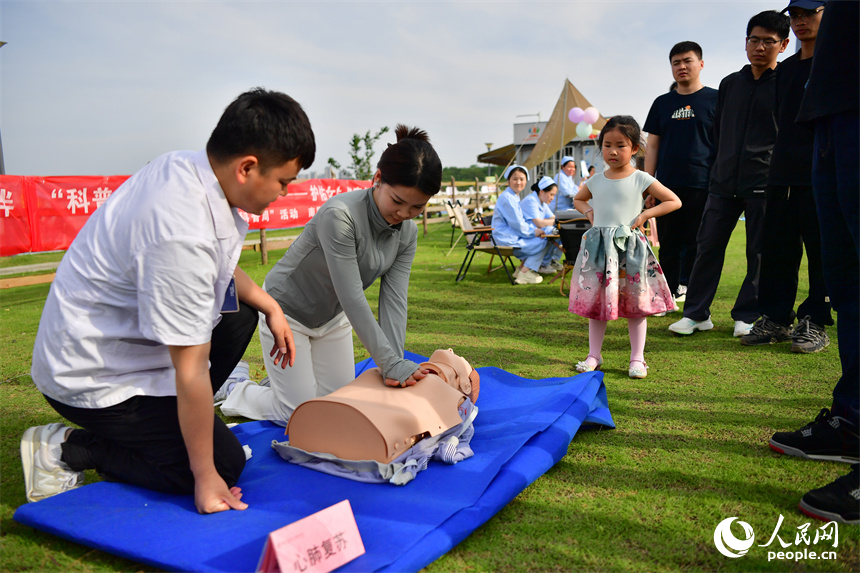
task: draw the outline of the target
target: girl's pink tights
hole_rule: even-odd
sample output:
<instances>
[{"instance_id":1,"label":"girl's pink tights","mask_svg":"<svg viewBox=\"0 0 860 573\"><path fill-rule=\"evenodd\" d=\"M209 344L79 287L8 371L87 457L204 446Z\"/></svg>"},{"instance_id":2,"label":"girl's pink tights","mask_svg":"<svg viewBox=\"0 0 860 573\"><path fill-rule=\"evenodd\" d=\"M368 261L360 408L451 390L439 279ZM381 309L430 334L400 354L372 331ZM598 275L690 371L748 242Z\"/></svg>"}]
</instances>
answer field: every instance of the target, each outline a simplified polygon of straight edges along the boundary
<instances>
[{"instance_id":1,"label":"girl's pink tights","mask_svg":"<svg viewBox=\"0 0 860 573\"><path fill-rule=\"evenodd\" d=\"M602 321L594 319L589 319L589 356L585 362L590 366L596 367L601 356L601 351L607 325L607 321Z\"/></svg>"},{"instance_id":2,"label":"girl's pink tights","mask_svg":"<svg viewBox=\"0 0 860 573\"><path fill-rule=\"evenodd\" d=\"M628 329L631 346L631 350L630 361L636 360L644 362L644 348L646 340L647 330L647 318L630 318L628 321ZM602 321L594 319L589 319L589 357L587 361L591 366L597 366L597 361L601 356L602 345L605 335L607 325L607 321Z\"/></svg>"},{"instance_id":3,"label":"girl's pink tights","mask_svg":"<svg viewBox=\"0 0 860 573\"><path fill-rule=\"evenodd\" d=\"M631 350L630 361L640 361L644 363L644 348L646 340L647 330L647 318L632 318L628 319L628 329L631 346Z\"/></svg>"}]
</instances>

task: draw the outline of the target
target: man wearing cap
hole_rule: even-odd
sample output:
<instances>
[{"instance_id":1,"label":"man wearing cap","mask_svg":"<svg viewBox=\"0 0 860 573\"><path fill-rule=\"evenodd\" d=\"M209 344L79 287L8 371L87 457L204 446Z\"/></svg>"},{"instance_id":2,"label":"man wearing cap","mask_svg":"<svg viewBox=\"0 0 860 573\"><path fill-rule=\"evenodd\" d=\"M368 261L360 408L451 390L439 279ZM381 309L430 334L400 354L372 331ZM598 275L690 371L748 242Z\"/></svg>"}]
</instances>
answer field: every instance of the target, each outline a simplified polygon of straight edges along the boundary
<instances>
[{"instance_id":1,"label":"man wearing cap","mask_svg":"<svg viewBox=\"0 0 860 573\"><path fill-rule=\"evenodd\" d=\"M833 324L822 268L820 231L812 185L813 132L810 125L795 123L811 69L818 30L826 2L817 0L792 0L787 8L791 28L800 43L800 50L779 64L776 74L776 96L774 114L779 129L773 152L767 190L767 206L764 223L761 272L758 303L761 316L748 335L741 336L741 343L747 346L758 346L791 341L791 351L798 353L814 353L823 350L830 342L824 326ZM794 303L798 287L798 277L804 246L806 246L809 281L808 297L797 308L798 325L792 329Z\"/></svg>"},{"instance_id":2,"label":"man wearing cap","mask_svg":"<svg viewBox=\"0 0 860 573\"><path fill-rule=\"evenodd\" d=\"M645 171L657 178L676 193L683 203L681 208L662 217L659 223L660 248L659 255L660 263L671 292L675 295L683 295L688 287L680 284L682 268L689 274L696 256L696 239L708 193L708 183L713 155L712 133L718 94L717 90L703 85L700 74L704 66L701 46L691 41L676 43L670 51L669 58L677 88L658 97L652 105L643 128L648 134L645 159Z\"/></svg>"}]
</instances>

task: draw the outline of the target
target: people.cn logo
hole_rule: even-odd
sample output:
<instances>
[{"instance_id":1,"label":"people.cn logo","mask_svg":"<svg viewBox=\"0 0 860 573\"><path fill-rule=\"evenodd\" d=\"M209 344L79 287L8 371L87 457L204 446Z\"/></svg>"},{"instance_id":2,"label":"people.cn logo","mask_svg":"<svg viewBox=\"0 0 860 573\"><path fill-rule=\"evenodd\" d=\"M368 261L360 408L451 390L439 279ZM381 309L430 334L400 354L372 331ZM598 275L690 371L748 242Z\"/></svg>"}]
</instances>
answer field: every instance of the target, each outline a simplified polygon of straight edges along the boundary
<instances>
[{"instance_id":1,"label":"people.cn logo","mask_svg":"<svg viewBox=\"0 0 860 573\"><path fill-rule=\"evenodd\" d=\"M714 534L714 542L716 547L720 553L727 557L733 558L737 558L745 555L753 544L755 539L754 532L752 526L742 520L737 522L743 530L745 535L745 539L739 539L735 537L731 531L731 525L738 517L730 517L720 522L715 529Z\"/></svg>"}]
</instances>

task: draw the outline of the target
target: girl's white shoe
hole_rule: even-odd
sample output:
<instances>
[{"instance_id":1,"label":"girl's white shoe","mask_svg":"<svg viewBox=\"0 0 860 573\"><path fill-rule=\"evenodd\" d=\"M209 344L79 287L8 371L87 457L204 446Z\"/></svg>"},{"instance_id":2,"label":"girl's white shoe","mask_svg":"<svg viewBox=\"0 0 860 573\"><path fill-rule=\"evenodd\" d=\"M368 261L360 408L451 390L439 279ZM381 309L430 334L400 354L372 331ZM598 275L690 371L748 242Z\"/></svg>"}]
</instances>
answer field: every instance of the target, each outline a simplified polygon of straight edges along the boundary
<instances>
[{"instance_id":1,"label":"girl's white shoe","mask_svg":"<svg viewBox=\"0 0 860 573\"><path fill-rule=\"evenodd\" d=\"M647 377L647 373L648 367L646 363L642 360L631 360L629 364L629 369L628 374L630 378L635 379L643 379Z\"/></svg>"},{"instance_id":2,"label":"girl's white shoe","mask_svg":"<svg viewBox=\"0 0 860 573\"><path fill-rule=\"evenodd\" d=\"M589 354L585 361L578 362L575 366L576 371L580 373L591 372L591 371L600 370L603 364L603 360L602 357L596 357ZM588 363L591 358L595 364Z\"/></svg>"}]
</instances>

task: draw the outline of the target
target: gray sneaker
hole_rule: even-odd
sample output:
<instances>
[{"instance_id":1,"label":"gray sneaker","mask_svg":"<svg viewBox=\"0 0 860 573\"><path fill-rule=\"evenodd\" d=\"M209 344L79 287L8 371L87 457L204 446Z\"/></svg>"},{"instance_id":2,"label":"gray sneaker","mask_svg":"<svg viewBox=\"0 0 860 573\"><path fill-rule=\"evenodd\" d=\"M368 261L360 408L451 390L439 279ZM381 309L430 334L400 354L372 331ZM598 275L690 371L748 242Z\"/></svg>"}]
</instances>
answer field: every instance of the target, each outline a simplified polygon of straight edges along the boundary
<instances>
[{"instance_id":1,"label":"gray sneaker","mask_svg":"<svg viewBox=\"0 0 860 573\"><path fill-rule=\"evenodd\" d=\"M792 338L792 333L789 327L782 325L771 320L766 315L762 315L755 323L749 333L740 337L742 344L748 346L768 345L786 341Z\"/></svg>"},{"instance_id":2,"label":"gray sneaker","mask_svg":"<svg viewBox=\"0 0 860 573\"><path fill-rule=\"evenodd\" d=\"M241 359L228 378L214 395L214 405L218 406L224 403L230 394L238 383L250 380L249 367L249 363Z\"/></svg>"},{"instance_id":3,"label":"gray sneaker","mask_svg":"<svg viewBox=\"0 0 860 573\"><path fill-rule=\"evenodd\" d=\"M800 320L791 333L791 338L792 342L791 347L792 352L801 353L816 353L821 351L829 345L830 341L824 327L811 322L809 315Z\"/></svg>"}]
</instances>

